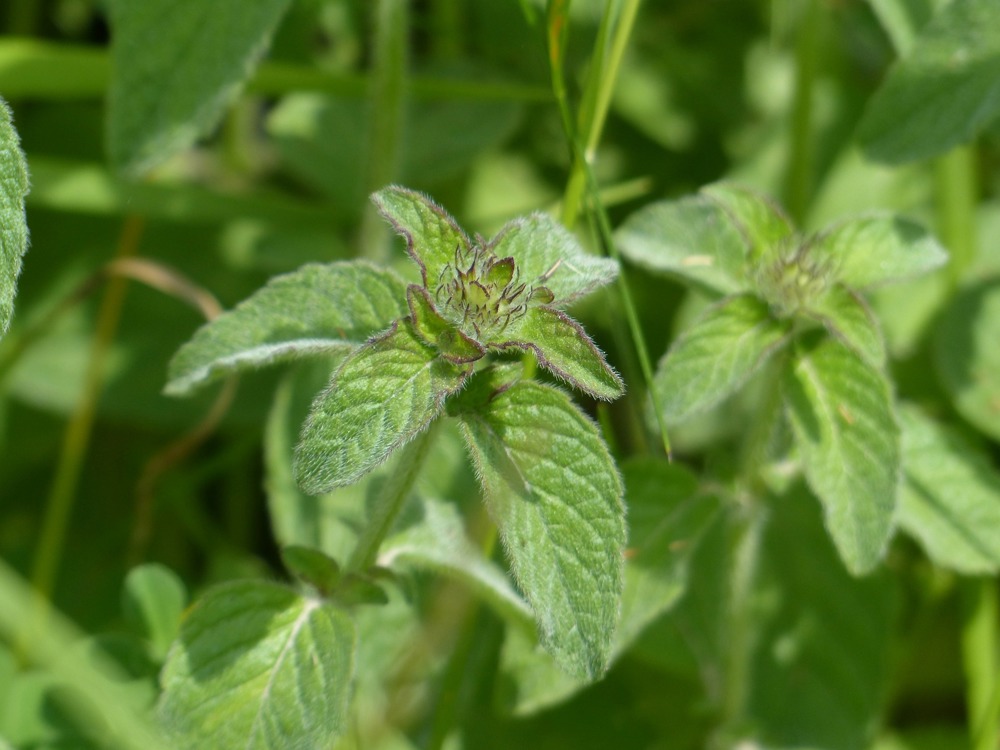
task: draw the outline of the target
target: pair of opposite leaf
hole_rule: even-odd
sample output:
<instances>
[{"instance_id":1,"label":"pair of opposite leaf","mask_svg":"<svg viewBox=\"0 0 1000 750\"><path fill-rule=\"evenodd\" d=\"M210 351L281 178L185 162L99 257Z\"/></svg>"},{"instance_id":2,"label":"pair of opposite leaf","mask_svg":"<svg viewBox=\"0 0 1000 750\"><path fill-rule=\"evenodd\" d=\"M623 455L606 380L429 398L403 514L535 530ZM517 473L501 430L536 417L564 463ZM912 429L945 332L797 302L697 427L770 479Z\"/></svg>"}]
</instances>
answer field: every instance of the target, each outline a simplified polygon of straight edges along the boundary
<instances>
[{"instance_id":1,"label":"pair of opposite leaf","mask_svg":"<svg viewBox=\"0 0 1000 750\"><path fill-rule=\"evenodd\" d=\"M654 384L666 419L676 423L714 406L737 389L776 352L816 325L876 371L882 371L886 360L885 345L879 325L862 292L930 271L944 263L948 256L932 236L914 222L887 214L875 213L835 223L814 235L800 235L778 206L750 189L725 182L705 187L700 194L666 204L654 204L630 218L617 234L622 254L641 265L682 274L721 299L705 311L694 325L677 338L659 365ZM670 257L671 236L677 246L697 242L697 251ZM701 223L701 229L677 231L677 226L695 221Z\"/></svg>"},{"instance_id":2,"label":"pair of opposite leaf","mask_svg":"<svg viewBox=\"0 0 1000 750\"><path fill-rule=\"evenodd\" d=\"M487 353L516 349L533 352L542 367L596 398L611 399L622 394L622 382L581 327L554 305L565 305L614 278L618 266L612 261L586 256L567 232L541 213L507 224L492 241L471 240L441 207L419 193L392 186L372 196L379 211L406 240L407 252L419 267L422 284L410 284L405 292L409 314L351 354L335 374L327 391L317 397L296 452L295 474L304 490L316 494L355 482L382 462L391 452L427 427L441 412L446 398L460 390Z\"/></svg>"},{"instance_id":3,"label":"pair of opposite leaf","mask_svg":"<svg viewBox=\"0 0 1000 750\"><path fill-rule=\"evenodd\" d=\"M208 381L238 371L306 356L346 354L326 391L316 398L296 452L295 473L303 489L314 495L355 482L385 460L397 448L422 431L442 411L446 397L460 391L486 354L512 350L531 351L543 368L595 398L609 400L622 394L623 383L579 324L559 309L614 279L619 269L615 261L586 254L565 229L541 213L508 222L491 242L469 238L446 211L424 195L393 185L372 196L379 211L406 240L407 252L420 269L421 284L407 284L394 273L360 261L308 266L274 280L233 310L202 328L171 362L167 393L181 395Z\"/></svg>"}]
</instances>

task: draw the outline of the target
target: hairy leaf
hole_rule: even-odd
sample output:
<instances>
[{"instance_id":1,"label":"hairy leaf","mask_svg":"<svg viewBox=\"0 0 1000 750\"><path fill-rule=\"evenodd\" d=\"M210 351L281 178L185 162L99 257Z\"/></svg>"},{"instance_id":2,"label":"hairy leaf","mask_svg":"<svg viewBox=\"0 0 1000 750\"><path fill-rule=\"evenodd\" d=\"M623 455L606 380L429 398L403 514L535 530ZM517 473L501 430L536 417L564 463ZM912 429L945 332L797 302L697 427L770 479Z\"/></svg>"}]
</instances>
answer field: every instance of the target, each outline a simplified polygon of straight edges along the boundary
<instances>
[{"instance_id":1,"label":"hairy leaf","mask_svg":"<svg viewBox=\"0 0 1000 750\"><path fill-rule=\"evenodd\" d=\"M991 437L1000 439L1000 348L997 344L1000 339L1000 282L993 279L959 291L942 314L934 334L933 353L937 370L955 408L964 418Z\"/></svg>"},{"instance_id":2,"label":"hairy leaf","mask_svg":"<svg viewBox=\"0 0 1000 750\"><path fill-rule=\"evenodd\" d=\"M699 195L650 204L631 215L615 233L615 241L624 257L636 264L651 270L677 275L713 292L726 294L747 289L744 267L749 247L743 235L720 205L706 196Z\"/></svg>"},{"instance_id":3,"label":"hairy leaf","mask_svg":"<svg viewBox=\"0 0 1000 750\"><path fill-rule=\"evenodd\" d=\"M400 566L430 570L453 578L465 584L499 615L516 626L530 625L532 616L530 609L518 593L513 589L507 576L476 547L467 536L462 519L455 504L423 498L420 503L420 517L402 530L385 540L380 549L378 563L393 568Z\"/></svg>"},{"instance_id":4,"label":"hairy leaf","mask_svg":"<svg viewBox=\"0 0 1000 750\"><path fill-rule=\"evenodd\" d=\"M587 254L572 234L547 214L536 213L507 223L490 243L489 247L499 257L513 257L516 261L521 281L530 284L541 284L551 290L554 296L553 306L563 307L614 280L619 270L616 260Z\"/></svg>"},{"instance_id":5,"label":"hairy leaf","mask_svg":"<svg viewBox=\"0 0 1000 750\"><path fill-rule=\"evenodd\" d=\"M871 571L883 556L892 533L900 467L899 429L895 421L890 390L884 376L835 339L814 338L810 345L801 348L787 379L786 388L790 416L808 484L823 505L828 529L847 568L857 576Z\"/></svg>"},{"instance_id":6,"label":"hairy leaf","mask_svg":"<svg viewBox=\"0 0 1000 750\"><path fill-rule=\"evenodd\" d=\"M948 259L947 252L925 228L908 219L889 215L871 215L841 222L823 231L810 248L810 253L830 263L836 278L848 286L857 289L864 289L906 280L926 273L942 266Z\"/></svg>"},{"instance_id":7,"label":"hairy leaf","mask_svg":"<svg viewBox=\"0 0 1000 750\"><path fill-rule=\"evenodd\" d=\"M159 715L181 747L250 748L329 747L347 728L347 716L354 666L355 628L345 613L321 600L302 597L286 587L263 581L246 581L219 586L206 593L189 612L163 671Z\"/></svg>"},{"instance_id":8,"label":"hairy leaf","mask_svg":"<svg viewBox=\"0 0 1000 750\"><path fill-rule=\"evenodd\" d=\"M604 356L578 323L562 312L548 307L532 307L517 325L510 330L514 338L497 342L493 346L500 349L517 348L534 352L540 365L577 388L599 399L612 400L624 394L624 385L621 379L605 360Z\"/></svg>"},{"instance_id":9,"label":"hairy leaf","mask_svg":"<svg viewBox=\"0 0 1000 750\"><path fill-rule=\"evenodd\" d=\"M355 351L334 374L328 388L316 398L296 451L294 470L298 482L309 494L320 494L356 481L384 461L391 452L428 426L432 419L440 413L445 396L460 389L468 374L468 368L455 365L442 358L418 338L407 318L385 334Z\"/></svg>"},{"instance_id":10,"label":"hairy leaf","mask_svg":"<svg viewBox=\"0 0 1000 750\"><path fill-rule=\"evenodd\" d=\"M372 199L382 216L386 218L406 241L408 254L420 266L424 288L433 289L448 266L454 267L457 254L467 255L471 246L470 240L447 211L424 194L400 186L392 185L372 194Z\"/></svg>"},{"instance_id":11,"label":"hairy leaf","mask_svg":"<svg viewBox=\"0 0 1000 750\"><path fill-rule=\"evenodd\" d=\"M28 171L17 133L13 125L11 113L6 103L0 97L0 339L6 333L13 313L16 283L21 270L22 258L28 248L28 231L25 215L25 200L29 187Z\"/></svg>"},{"instance_id":12,"label":"hairy leaf","mask_svg":"<svg viewBox=\"0 0 1000 750\"><path fill-rule=\"evenodd\" d=\"M732 183L721 182L704 187L701 192L720 206L743 236L750 258L759 260L773 256L793 237L794 227L791 221L784 213L778 204L768 197L748 187Z\"/></svg>"},{"instance_id":13,"label":"hairy leaf","mask_svg":"<svg viewBox=\"0 0 1000 750\"><path fill-rule=\"evenodd\" d=\"M952 431L936 424L913 406L901 410L904 481L901 488L899 519L900 526L917 539L936 564L967 574L995 574L1000 568L1000 478L987 456Z\"/></svg>"},{"instance_id":14,"label":"hairy leaf","mask_svg":"<svg viewBox=\"0 0 1000 750\"><path fill-rule=\"evenodd\" d=\"M876 319L865 301L856 293L840 284L836 284L820 297L809 303L809 313L819 319L831 334L839 339L859 356L875 368L883 368L886 359L885 344Z\"/></svg>"},{"instance_id":15,"label":"hairy leaf","mask_svg":"<svg viewBox=\"0 0 1000 750\"><path fill-rule=\"evenodd\" d=\"M996 73L1000 66L1000 5L993 0L955 0L941 9L924 27L903 59L899 60L870 102L859 127L859 140L870 156L883 162L900 163L927 158L942 153L959 144L967 142L1000 117L1000 87Z\"/></svg>"},{"instance_id":16,"label":"hairy leaf","mask_svg":"<svg viewBox=\"0 0 1000 750\"><path fill-rule=\"evenodd\" d=\"M166 0L115 0L110 4L112 72L109 97L108 144L112 161L119 169L138 174L213 131L250 76L262 55L291 0L212 0L201 2Z\"/></svg>"},{"instance_id":17,"label":"hairy leaf","mask_svg":"<svg viewBox=\"0 0 1000 750\"><path fill-rule=\"evenodd\" d=\"M628 547L621 617L613 645L613 660L627 651L647 626L678 603L686 589L688 565L706 530L718 516L719 505L717 501L698 492L698 483L692 474L678 465L656 460L641 460L625 464L622 468L628 502ZM504 688L500 698L510 712L520 715L529 714L563 700L584 687L586 683L561 671L548 653L544 652L524 632L509 628L500 657Z\"/></svg>"},{"instance_id":18,"label":"hairy leaf","mask_svg":"<svg viewBox=\"0 0 1000 750\"><path fill-rule=\"evenodd\" d=\"M237 372L304 357L348 352L407 313L404 282L395 274L360 261L325 264L309 264L294 272L277 277L237 306L200 328L191 340L182 346L170 362L166 392L171 395L183 395L200 386Z\"/></svg>"},{"instance_id":19,"label":"hairy leaf","mask_svg":"<svg viewBox=\"0 0 1000 750\"><path fill-rule=\"evenodd\" d=\"M790 323L773 318L766 303L750 294L727 298L707 310L692 327L676 340L659 364L653 384L664 410L664 418L673 421L678 421L711 407L735 391L779 348L787 341Z\"/></svg>"},{"instance_id":20,"label":"hairy leaf","mask_svg":"<svg viewBox=\"0 0 1000 750\"><path fill-rule=\"evenodd\" d=\"M532 607L542 643L565 671L591 680L607 669L623 584L622 569L625 529L621 482L612 459L593 424L560 391L534 382L518 382L488 396L486 400L463 399L461 418L468 444L486 492L488 509L497 523L517 581Z\"/></svg>"}]
</instances>

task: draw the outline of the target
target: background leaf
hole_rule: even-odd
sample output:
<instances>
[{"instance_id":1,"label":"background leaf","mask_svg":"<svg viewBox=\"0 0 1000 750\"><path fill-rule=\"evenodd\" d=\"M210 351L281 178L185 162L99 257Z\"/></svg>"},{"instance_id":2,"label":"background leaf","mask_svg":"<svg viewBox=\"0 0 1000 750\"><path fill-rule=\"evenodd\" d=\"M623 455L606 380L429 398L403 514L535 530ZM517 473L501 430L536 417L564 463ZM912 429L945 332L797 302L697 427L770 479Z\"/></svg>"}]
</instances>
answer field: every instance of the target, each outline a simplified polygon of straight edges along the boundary
<instances>
[{"instance_id":1,"label":"background leaf","mask_svg":"<svg viewBox=\"0 0 1000 750\"><path fill-rule=\"evenodd\" d=\"M771 257L777 251L783 249L794 233L794 226L783 210L773 199L749 187L735 183L721 182L702 187L701 192L720 206L743 237L750 257L760 259Z\"/></svg>"},{"instance_id":2,"label":"background leaf","mask_svg":"<svg viewBox=\"0 0 1000 750\"><path fill-rule=\"evenodd\" d=\"M155 658L163 659L178 632L183 611L187 603L187 590L180 578L166 566L154 562L131 569L125 580L123 594L123 612L127 621L148 638Z\"/></svg>"},{"instance_id":3,"label":"background leaf","mask_svg":"<svg viewBox=\"0 0 1000 750\"><path fill-rule=\"evenodd\" d=\"M182 745L221 748L326 747L347 730L347 715L353 672L355 640L354 624L341 610L315 599L303 598L288 588L264 581L247 581L219 586L204 595L186 617L179 641L173 646L161 677L164 691L159 707L160 717Z\"/></svg>"},{"instance_id":4,"label":"background leaf","mask_svg":"<svg viewBox=\"0 0 1000 750\"><path fill-rule=\"evenodd\" d=\"M299 358L347 352L407 313L405 284L396 274L359 261L323 265L309 264L294 272L273 278L267 285L234 308L199 329L190 341L183 345L170 362L166 392L172 395L184 395L195 388L233 373Z\"/></svg>"},{"instance_id":5,"label":"background leaf","mask_svg":"<svg viewBox=\"0 0 1000 750\"><path fill-rule=\"evenodd\" d=\"M823 506L828 529L847 568L857 576L871 571L883 556L893 529L900 464L899 429L896 425L889 386L884 377L838 341L826 338L813 341L800 350L789 372L786 387L788 409L807 480Z\"/></svg>"},{"instance_id":6,"label":"background leaf","mask_svg":"<svg viewBox=\"0 0 1000 750\"><path fill-rule=\"evenodd\" d=\"M925 228L910 219L888 215L873 215L846 220L824 230L815 240L809 251L821 258L825 256L832 265L834 276L849 287L863 289L906 280L926 273L944 265L948 259L947 252Z\"/></svg>"},{"instance_id":7,"label":"background leaf","mask_svg":"<svg viewBox=\"0 0 1000 750\"><path fill-rule=\"evenodd\" d=\"M986 455L955 432L937 424L912 406L901 410L904 481L901 487L899 525L919 541L929 556L936 564L970 575L996 573L1000 566L1000 477Z\"/></svg>"},{"instance_id":8,"label":"background leaf","mask_svg":"<svg viewBox=\"0 0 1000 750\"><path fill-rule=\"evenodd\" d=\"M645 269L677 275L713 292L724 294L741 291L747 287L743 268L749 248L748 242L718 203L703 194L650 204L631 214L615 233L615 241L624 257Z\"/></svg>"},{"instance_id":9,"label":"background leaf","mask_svg":"<svg viewBox=\"0 0 1000 750\"><path fill-rule=\"evenodd\" d=\"M751 295L740 295L727 298L706 310L700 318L675 341L658 365L653 383L667 420L680 421L718 403L745 383L787 339L791 325L788 321L779 321L772 316L766 303Z\"/></svg>"},{"instance_id":10,"label":"background leaf","mask_svg":"<svg viewBox=\"0 0 1000 750\"><path fill-rule=\"evenodd\" d=\"M145 170L210 133L246 83L257 61L262 57L277 26L288 7L290 0L257 0L249 5L239 0L212 0L208 2L148 0L138 3L125 0L111 2L112 44L112 78L109 97L108 142L112 163L121 170L137 173Z\"/></svg>"},{"instance_id":11,"label":"background leaf","mask_svg":"<svg viewBox=\"0 0 1000 750\"><path fill-rule=\"evenodd\" d=\"M498 614L516 627L531 627L532 611L511 585L508 577L473 544L466 533L463 521L453 503L423 497L418 504L419 515L402 529L385 540L379 552L379 564L393 568L397 566L434 571L463 582Z\"/></svg>"},{"instance_id":12,"label":"background leaf","mask_svg":"<svg viewBox=\"0 0 1000 750\"><path fill-rule=\"evenodd\" d=\"M25 216L25 198L29 188L27 167L18 136L13 124L11 112L5 101L0 97L0 339L6 333L12 316L16 284L21 269L22 257L28 248L28 231Z\"/></svg>"},{"instance_id":13,"label":"background leaf","mask_svg":"<svg viewBox=\"0 0 1000 750\"><path fill-rule=\"evenodd\" d=\"M894 586L883 570L859 581L846 573L822 527L819 514L800 487L782 497L767 499L771 515L762 540L762 568L757 580L754 645L751 670L746 688L748 723L756 728L751 736L764 747L780 750L819 748L826 750L852 750L871 745L889 682L891 645L896 601Z\"/></svg>"},{"instance_id":14,"label":"background leaf","mask_svg":"<svg viewBox=\"0 0 1000 750\"><path fill-rule=\"evenodd\" d=\"M428 426L441 410L445 395L459 390L469 371L442 359L418 339L408 320L404 319L389 332L355 351L334 374L327 389L315 399L296 451L294 473L301 487L310 494L320 494L355 481L383 462L391 452Z\"/></svg>"},{"instance_id":15,"label":"background leaf","mask_svg":"<svg viewBox=\"0 0 1000 750\"><path fill-rule=\"evenodd\" d=\"M869 155L878 160L896 164L931 157L972 139L1000 116L1000 89L997 85L997 73L1000 68L1000 6L992 0L954 0L939 11L922 30L905 56L894 66L880 89L872 99L859 127L858 137Z\"/></svg>"},{"instance_id":16,"label":"background leaf","mask_svg":"<svg viewBox=\"0 0 1000 750\"><path fill-rule=\"evenodd\" d=\"M934 361L937 371L954 407L965 419L988 435L1000 440L1000 347L996 346L1000 338L1000 281L991 279L958 291L941 316L934 332L933 347Z\"/></svg>"},{"instance_id":17,"label":"background leaf","mask_svg":"<svg viewBox=\"0 0 1000 750\"><path fill-rule=\"evenodd\" d=\"M564 670L576 676L593 679L604 671L609 657L622 587L622 556L626 537L621 482L612 459L593 424L558 390L532 382L518 382L478 405L463 400L461 418L472 455L486 492L488 509L498 526L516 578L532 606L542 642Z\"/></svg>"}]
</instances>

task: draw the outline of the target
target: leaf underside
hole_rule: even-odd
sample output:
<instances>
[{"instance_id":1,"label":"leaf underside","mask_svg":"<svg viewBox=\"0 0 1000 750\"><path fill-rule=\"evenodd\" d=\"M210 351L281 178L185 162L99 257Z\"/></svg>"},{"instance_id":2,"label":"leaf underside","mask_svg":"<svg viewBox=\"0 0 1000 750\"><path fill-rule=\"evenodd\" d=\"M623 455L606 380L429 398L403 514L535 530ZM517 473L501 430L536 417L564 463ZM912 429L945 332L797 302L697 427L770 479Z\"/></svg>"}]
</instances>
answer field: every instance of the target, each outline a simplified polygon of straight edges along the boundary
<instances>
[{"instance_id":1,"label":"leaf underside","mask_svg":"<svg viewBox=\"0 0 1000 750\"><path fill-rule=\"evenodd\" d=\"M28 248L28 231L25 215L25 200L29 187L27 166L20 145L20 141L13 124L10 110L4 101L0 98L0 338L6 333L13 313L16 283L21 270L23 256Z\"/></svg>"}]
</instances>

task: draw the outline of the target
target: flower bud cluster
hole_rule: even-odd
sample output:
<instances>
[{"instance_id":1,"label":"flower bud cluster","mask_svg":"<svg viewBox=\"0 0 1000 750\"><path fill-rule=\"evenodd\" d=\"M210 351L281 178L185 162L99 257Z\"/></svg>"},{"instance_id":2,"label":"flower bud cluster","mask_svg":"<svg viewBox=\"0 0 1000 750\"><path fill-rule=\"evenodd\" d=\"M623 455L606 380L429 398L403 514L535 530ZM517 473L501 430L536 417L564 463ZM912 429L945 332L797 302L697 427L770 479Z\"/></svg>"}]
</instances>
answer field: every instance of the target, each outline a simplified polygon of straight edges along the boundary
<instances>
[{"instance_id":1,"label":"flower bud cluster","mask_svg":"<svg viewBox=\"0 0 1000 750\"><path fill-rule=\"evenodd\" d=\"M812 243L808 240L803 241L796 237L793 244L776 252L773 259L760 265L756 270L756 281L761 294L770 304L777 314L784 316L792 316L826 293L832 278L830 265L826 259L818 258L810 250Z\"/></svg>"},{"instance_id":2,"label":"flower bud cluster","mask_svg":"<svg viewBox=\"0 0 1000 750\"><path fill-rule=\"evenodd\" d=\"M512 323L526 314L529 302L535 301L540 304L548 304L555 297L548 287L531 285L521 281L517 265L512 257L499 258L487 248L477 245L470 249L456 247L454 264L446 264L438 278L433 297L441 313L468 335L480 340L500 333Z\"/></svg>"}]
</instances>

